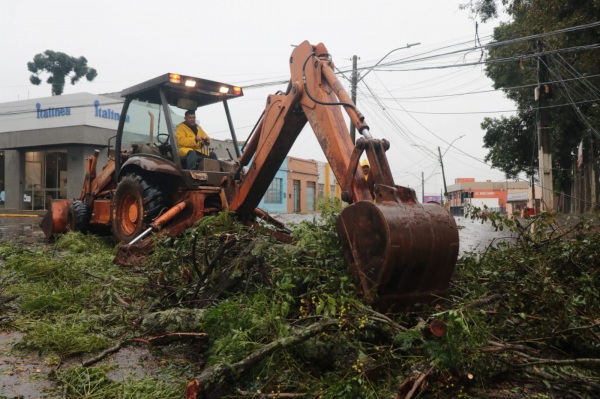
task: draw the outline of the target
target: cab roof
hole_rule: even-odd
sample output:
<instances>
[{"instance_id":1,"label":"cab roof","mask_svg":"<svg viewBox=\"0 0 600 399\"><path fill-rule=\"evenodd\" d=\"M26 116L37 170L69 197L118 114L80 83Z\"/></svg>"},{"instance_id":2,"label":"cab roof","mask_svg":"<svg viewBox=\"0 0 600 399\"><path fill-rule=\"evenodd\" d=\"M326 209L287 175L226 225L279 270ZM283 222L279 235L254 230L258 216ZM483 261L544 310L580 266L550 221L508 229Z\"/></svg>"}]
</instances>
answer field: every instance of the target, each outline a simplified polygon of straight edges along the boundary
<instances>
[{"instance_id":1,"label":"cab roof","mask_svg":"<svg viewBox=\"0 0 600 399\"><path fill-rule=\"evenodd\" d=\"M133 98L142 101L159 104L161 103L160 94L160 88L164 89L167 101L170 105L177 106L181 108L192 109L191 104L195 103L197 108L219 102L243 96L243 92L241 88L236 86L209 80L188 76L171 73L165 74L125 89L121 93L121 97Z\"/></svg>"}]
</instances>

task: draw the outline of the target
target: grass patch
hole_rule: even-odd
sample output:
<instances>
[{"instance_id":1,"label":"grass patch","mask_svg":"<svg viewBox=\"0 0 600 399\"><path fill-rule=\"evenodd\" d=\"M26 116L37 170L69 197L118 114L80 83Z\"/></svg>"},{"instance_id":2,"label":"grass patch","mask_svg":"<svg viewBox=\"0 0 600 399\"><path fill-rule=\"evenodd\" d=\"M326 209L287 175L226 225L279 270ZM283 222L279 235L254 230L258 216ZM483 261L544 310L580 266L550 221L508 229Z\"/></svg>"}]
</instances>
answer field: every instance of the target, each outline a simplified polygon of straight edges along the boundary
<instances>
[{"instance_id":1,"label":"grass patch","mask_svg":"<svg viewBox=\"0 0 600 399\"><path fill-rule=\"evenodd\" d=\"M1 320L5 328L21 330L25 335L14 349L33 350L46 357L56 359L53 365L64 365L75 356L91 357L126 337L135 335L133 327L140 314L141 309L148 305L144 294L148 281L147 275L120 268L112 263L116 249L113 244L94 236L71 232L62 236L51 246L26 247L6 242L0 243L0 297L17 297L8 305L0 306L0 314L11 315ZM56 373L55 384L70 398L180 398L185 390L186 377L177 376L165 362L164 370L157 373L158 377L131 378L121 381L111 381L106 374L109 369L101 367L76 367Z\"/></svg>"},{"instance_id":2,"label":"grass patch","mask_svg":"<svg viewBox=\"0 0 600 399\"><path fill-rule=\"evenodd\" d=\"M111 370L107 367L75 367L68 370L62 371L56 374L56 381L63 387L67 398L106 399L180 399L185 389L185 383L179 383L171 381L163 381L147 378L143 378L136 380L129 378L122 381L115 381L109 378L107 374Z\"/></svg>"},{"instance_id":3,"label":"grass patch","mask_svg":"<svg viewBox=\"0 0 600 399\"><path fill-rule=\"evenodd\" d=\"M23 340L23 346L32 349L36 349L41 352L45 353L49 352L54 353L63 358L84 353L93 353L109 347L110 339L99 334L93 333L89 322L79 319L72 319L68 320L64 317L49 321L41 320L33 322L29 320L26 325L20 326L25 328L26 334Z\"/></svg>"}]
</instances>

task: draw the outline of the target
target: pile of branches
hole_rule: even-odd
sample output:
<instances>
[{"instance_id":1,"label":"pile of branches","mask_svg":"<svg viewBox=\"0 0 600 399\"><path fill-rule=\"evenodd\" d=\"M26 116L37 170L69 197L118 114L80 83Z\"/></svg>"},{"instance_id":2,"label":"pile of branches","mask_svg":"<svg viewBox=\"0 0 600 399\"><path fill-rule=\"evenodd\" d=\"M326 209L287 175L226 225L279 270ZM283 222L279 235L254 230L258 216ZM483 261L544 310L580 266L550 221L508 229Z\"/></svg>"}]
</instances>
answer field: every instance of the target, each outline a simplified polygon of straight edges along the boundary
<instances>
[{"instance_id":1,"label":"pile of branches","mask_svg":"<svg viewBox=\"0 0 600 399\"><path fill-rule=\"evenodd\" d=\"M188 398L294 398L299 397L348 398L561 397L588 398L600 396L600 331L599 275L600 235L593 230L593 220L561 224L549 214L519 221L488 212L472 216L501 228L512 229L518 240L491 245L483 254L469 254L460 258L449 296L434 306L417 306L412 313L383 315L361 302L342 257L334 227L339 209L323 210L320 218L294 226L294 245L278 243L259 230L239 224L227 213L202 219L197 227L176 238L162 237L144 266L149 282L146 294L154 298L141 325L148 334L202 334L206 341L192 350L197 375L188 382Z\"/></svg>"}]
</instances>

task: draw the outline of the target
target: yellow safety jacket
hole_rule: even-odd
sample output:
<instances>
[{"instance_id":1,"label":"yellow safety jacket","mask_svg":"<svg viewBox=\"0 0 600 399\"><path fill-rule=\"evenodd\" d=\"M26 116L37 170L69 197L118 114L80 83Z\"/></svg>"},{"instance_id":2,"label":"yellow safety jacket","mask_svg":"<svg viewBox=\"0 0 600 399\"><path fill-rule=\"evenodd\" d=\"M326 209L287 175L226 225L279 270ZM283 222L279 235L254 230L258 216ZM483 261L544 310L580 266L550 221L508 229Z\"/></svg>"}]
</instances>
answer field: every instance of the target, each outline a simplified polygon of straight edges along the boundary
<instances>
[{"instance_id":1,"label":"yellow safety jacket","mask_svg":"<svg viewBox=\"0 0 600 399\"><path fill-rule=\"evenodd\" d=\"M185 157L190 150L194 150L208 156L211 155L207 146L202 146L201 142L196 142L196 137L204 138L208 138L208 136L199 125L196 125L198 129L197 136L192 130L192 129L183 122L182 122L177 126L175 135L177 140L178 148L178 153L180 157Z\"/></svg>"}]
</instances>

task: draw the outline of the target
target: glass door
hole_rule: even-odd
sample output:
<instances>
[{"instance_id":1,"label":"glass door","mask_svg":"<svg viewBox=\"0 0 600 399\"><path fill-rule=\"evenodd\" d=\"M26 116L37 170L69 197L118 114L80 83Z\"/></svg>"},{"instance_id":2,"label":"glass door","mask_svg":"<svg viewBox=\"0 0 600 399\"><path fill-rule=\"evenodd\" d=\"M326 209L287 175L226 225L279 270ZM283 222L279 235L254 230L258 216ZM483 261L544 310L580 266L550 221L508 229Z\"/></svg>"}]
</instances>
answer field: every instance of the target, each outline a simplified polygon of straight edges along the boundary
<instances>
[{"instance_id":1,"label":"glass door","mask_svg":"<svg viewBox=\"0 0 600 399\"><path fill-rule=\"evenodd\" d=\"M52 199L66 198L67 170L67 150L49 150L45 151L33 151L25 153L25 183L22 201L22 210L45 210L49 208L51 198Z\"/></svg>"},{"instance_id":2,"label":"glass door","mask_svg":"<svg viewBox=\"0 0 600 399\"><path fill-rule=\"evenodd\" d=\"M42 178L43 152L25 152L25 183L22 201L22 210L30 210L43 209Z\"/></svg>"},{"instance_id":3,"label":"glass door","mask_svg":"<svg viewBox=\"0 0 600 399\"><path fill-rule=\"evenodd\" d=\"M66 199L67 177L67 150L53 150L45 152L45 176L44 185L45 191L44 193L45 205L44 209L48 209L50 199Z\"/></svg>"}]
</instances>

